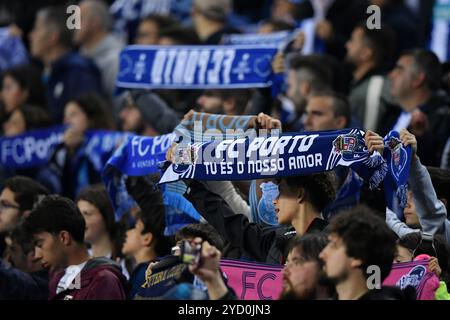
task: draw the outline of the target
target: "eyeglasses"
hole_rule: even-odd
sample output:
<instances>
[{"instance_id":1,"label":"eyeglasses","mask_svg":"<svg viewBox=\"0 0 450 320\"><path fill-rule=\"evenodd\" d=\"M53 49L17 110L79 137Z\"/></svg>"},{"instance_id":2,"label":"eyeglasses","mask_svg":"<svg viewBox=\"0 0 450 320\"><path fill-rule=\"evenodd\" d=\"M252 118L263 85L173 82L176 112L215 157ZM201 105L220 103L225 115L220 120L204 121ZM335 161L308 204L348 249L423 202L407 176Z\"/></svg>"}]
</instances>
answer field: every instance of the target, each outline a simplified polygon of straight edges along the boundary
<instances>
[{"instance_id":1,"label":"eyeglasses","mask_svg":"<svg viewBox=\"0 0 450 320\"><path fill-rule=\"evenodd\" d=\"M0 203L0 211L4 210L5 209L15 209L20 210L20 207L9 203L3 200L1 200Z\"/></svg>"}]
</instances>

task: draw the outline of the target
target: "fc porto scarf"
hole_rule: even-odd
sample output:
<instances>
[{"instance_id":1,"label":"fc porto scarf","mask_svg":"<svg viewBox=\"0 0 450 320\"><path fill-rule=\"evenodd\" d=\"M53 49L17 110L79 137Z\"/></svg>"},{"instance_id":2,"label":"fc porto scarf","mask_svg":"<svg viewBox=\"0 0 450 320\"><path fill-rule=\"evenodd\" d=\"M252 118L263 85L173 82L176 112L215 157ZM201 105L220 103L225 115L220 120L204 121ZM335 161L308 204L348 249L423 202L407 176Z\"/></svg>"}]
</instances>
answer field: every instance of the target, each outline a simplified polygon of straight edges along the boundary
<instances>
[{"instance_id":1,"label":"fc porto scarf","mask_svg":"<svg viewBox=\"0 0 450 320\"><path fill-rule=\"evenodd\" d=\"M177 143L187 143L206 142L216 140L221 140L256 136L256 130L258 127L256 116L229 116L190 111L185 116L178 126L174 130L175 136L174 141Z\"/></svg>"},{"instance_id":2,"label":"fc porto scarf","mask_svg":"<svg viewBox=\"0 0 450 320\"><path fill-rule=\"evenodd\" d=\"M6 137L0 138L0 165L7 169L13 170L37 167L44 165L48 162L56 146L62 142L65 129L66 128L62 126L46 129L28 131L24 134L11 137Z\"/></svg>"},{"instance_id":3,"label":"fc porto scarf","mask_svg":"<svg viewBox=\"0 0 450 320\"><path fill-rule=\"evenodd\" d=\"M316 21L313 17L312 18L304 19L299 23L297 28L291 31L282 31L265 34L232 34L224 37L224 44L237 46L242 45L265 45L276 46L279 51L289 51L290 45L300 32L304 33L305 37L303 46L301 50L302 54L306 55L323 51L318 44L318 39L315 33Z\"/></svg>"},{"instance_id":4,"label":"fc porto scarf","mask_svg":"<svg viewBox=\"0 0 450 320\"><path fill-rule=\"evenodd\" d=\"M66 127L62 126L57 126L52 128L28 131L24 134L11 137L0 138L0 165L6 169L14 170L45 166L56 149L55 148L63 142L63 137ZM83 144L77 150L77 156L88 158L97 172L101 173L106 162L111 154L120 143L127 138L128 134L122 132L99 130L94 130L85 132Z\"/></svg>"},{"instance_id":5,"label":"fc porto scarf","mask_svg":"<svg viewBox=\"0 0 450 320\"><path fill-rule=\"evenodd\" d=\"M128 176L142 176L158 172L158 164L165 159L165 155L173 140L175 134L168 134L162 136L154 137L130 136L115 152L106 164L102 175L102 179L108 192L113 205L115 209L116 218L120 219L123 214L127 212L136 205L133 199L128 195L125 185L125 181Z\"/></svg>"},{"instance_id":6,"label":"fc porto scarf","mask_svg":"<svg viewBox=\"0 0 450 320\"><path fill-rule=\"evenodd\" d=\"M108 161L104 169L102 177L115 209L116 217L119 218L136 205L132 198L128 195L125 185L125 179L129 176L141 176L159 172L159 164L165 160L166 153L174 141L193 142L219 140L256 135L255 127L257 129L256 116L229 116L195 112L191 110L175 129L173 133L161 136L153 137L131 136L115 153ZM170 235L187 223L197 222L201 219L196 210L187 204L182 203L184 198L180 200L178 196L183 193L171 184L163 191L164 203L166 207L166 226L165 234ZM179 214L181 211L184 215Z\"/></svg>"},{"instance_id":7,"label":"fc porto scarf","mask_svg":"<svg viewBox=\"0 0 450 320\"><path fill-rule=\"evenodd\" d=\"M384 156L387 162L388 173L384 181L385 197L386 197L387 205L393 212L395 212L400 220L404 221L403 210L406 206L407 198L407 184L411 162L412 151L411 146L405 147L403 145L399 138L399 133L396 131L391 131L384 139L385 147L384 152Z\"/></svg>"},{"instance_id":8,"label":"fc porto scarf","mask_svg":"<svg viewBox=\"0 0 450 320\"><path fill-rule=\"evenodd\" d=\"M377 152L370 156L364 140L364 132L357 129L349 129L340 131L309 132L285 134L267 137L245 138L189 144L181 144L176 148L174 156L174 163L168 165L159 183L163 183L185 179L212 180L251 180L279 176L305 175L334 169L339 165L352 167L362 177L368 180L372 188L378 186L383 180L387 170L385 162L381 155Z\"/></svg>"},{"instance_id":9,"label":"fc porto scarf","mask_svg":"<svg viewBox=\"0 0 450 320\"><path fill-rule=\"evenodd\" d=\"M187 189L185 184L181 181L161 185L161 187L163 198L163 203L165 207L165 225L164 235L167 236L175 235L178 230L187 225L193 223L199 223L202 219L200 215L196 210L191 202L190 202L183 196Z\"/></svg>"},{"instance_id":10,"label":"fc porto scarf","mask_svg":"<svg viewBox=\"0 0 450 320\"><path fill-rule=\"evenodd\" d=\"M291 41L297 36L301 29L296 29L292 31L282 31L265 34L232 34L224 36L224 44L229 45L262 45L277 46L281 50Z\"/></svg>"},{"instance_id":11,"label":"fc porto scarf","mask_svg":"<svg viewBox=\"0 0 450 320\"><path fill-rule=\"evenodd\" d=\"M174 139L174 133L161 136L153 137L132 136L123 144L119 148L106 164L102 178L107 190L115 210L116 219L119 219L132 208L136 206L136 203L128 193L126 189L125 181L128 176L142 176L152 174L159 171L158 164L165 159L166 153ZM182 227L191 223L198 223L201 219L200 215L195 209L192 204L183 197L185 186L184 184L175 182L161 187L163 202L165 209L165 221L166 226L164 232L165 237L173 235Z\"/></svg>"},{"instance_id":12,"label":"fc porto scarf","mask_svg":"<svg viewBox=\"0 0 450 320\"><path fill-rule=\"evenodd\" d=\"M120 66L117 84L118 88L175 89L222 89L268 87L273 84L272 60L277 51L276 46L160 46L142 46L132 45L125 48L120 55Z\"/></svg>"}]
</instances>

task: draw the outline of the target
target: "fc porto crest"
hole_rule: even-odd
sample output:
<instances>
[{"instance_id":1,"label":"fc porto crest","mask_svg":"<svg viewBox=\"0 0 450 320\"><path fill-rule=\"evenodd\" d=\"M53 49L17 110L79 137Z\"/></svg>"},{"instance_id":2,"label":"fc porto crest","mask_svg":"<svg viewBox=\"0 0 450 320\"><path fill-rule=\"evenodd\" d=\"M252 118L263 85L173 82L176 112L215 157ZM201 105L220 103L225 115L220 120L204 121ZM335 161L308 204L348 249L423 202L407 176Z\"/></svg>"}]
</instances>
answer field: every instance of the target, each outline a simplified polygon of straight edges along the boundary
<instances>
[{"instance_id":1,"label":"fc porto crest","mask_svg":"<svg viewBox=\"0 0 450 320\"><path fill-rule=\"evenodd\" d=\"M363 157L367 155L367 148L365 145L364 139L356 133L347 133L349 134L339 135L333 142L334 151L339 154L341 154L343 159L347 161L352 161L359 158Z\"/></svg>"},{"instance_id":2,"label":"fc porto crest","mask_svg":"<svg viewBox=\"0 0 450 320\"><path fill-rule=\"evenodd\" d=\"M182 144L177 146L174 155L174 163L173 168L174 172L180 174L186 172L191 166L195 164L198 158L198 154L197 152L200 147L195 144L186 144L184 145Z\"/></svg>"},{"instance_id":3,"label":"fc porto crest","mask_svg":"<svg viewBox=\"0 0 450 320\"><path fill-rule=\"evenodd\" d=\"M417 265L408 272L409 273L404 275L398 280L397 285L402 289L404 289L409 286L416 288L418 287L423 277L425 276L426 272L426 267L425 267L421 265Z\"/></svg>"},{"instance_id":4,"label":"fc porto crest","mask_svg":"<svg viewBox=\"0 0 450 320\"><path fill-rule=\"evenodd\" d=\"M391 171L395 178L399 179L400 175L405 167L407 163L408 157L406 150L399 139L393 136L391 136L385 145L391 152Z\"/></svg>"}]
</instances>

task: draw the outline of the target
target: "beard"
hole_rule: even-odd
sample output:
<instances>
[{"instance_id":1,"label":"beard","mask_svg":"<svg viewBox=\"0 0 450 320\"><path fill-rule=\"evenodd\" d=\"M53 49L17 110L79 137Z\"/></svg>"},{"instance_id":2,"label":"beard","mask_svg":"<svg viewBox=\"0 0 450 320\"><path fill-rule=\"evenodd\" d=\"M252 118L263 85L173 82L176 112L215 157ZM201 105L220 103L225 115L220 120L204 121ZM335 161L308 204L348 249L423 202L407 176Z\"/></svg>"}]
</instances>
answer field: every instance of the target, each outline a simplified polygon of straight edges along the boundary
<instances>
[{"instance_id":1,"label":"beard","mask_svg":"<svg viewBox=\"0 0 450 320\"><path fill-rule=\"evenodd\" d=\"M316 292L316 286L315 286L311 288L305 289L300 293L293 290L293 286L291 282L287 279L286 280L288 283L288 287L284 289L280 296L279 300L316 300L317 297Z\"/></svg>"},{"instance_id":2,"label":"beard","mask_svg":"<svg viewBox=\"0 0 450 320\"><path fill-rule=\"evenodd\" d=\"M316 300L316 288L311 289L301 294L296 293L291 289L290 289L281 293L279 300Z\"/></svg>"}]
</instances>

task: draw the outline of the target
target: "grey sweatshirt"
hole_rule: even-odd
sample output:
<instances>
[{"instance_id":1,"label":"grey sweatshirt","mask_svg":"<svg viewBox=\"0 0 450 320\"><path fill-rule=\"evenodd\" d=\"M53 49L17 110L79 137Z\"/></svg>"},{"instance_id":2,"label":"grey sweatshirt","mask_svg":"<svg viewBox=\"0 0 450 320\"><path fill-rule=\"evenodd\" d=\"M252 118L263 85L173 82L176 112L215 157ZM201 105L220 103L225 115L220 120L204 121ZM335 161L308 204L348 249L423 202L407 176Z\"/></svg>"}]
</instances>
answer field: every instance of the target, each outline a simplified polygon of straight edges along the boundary
<instances>
[{"instance_id":1,"label":"grey sweatshirt","mask_svg":"<svg viewBox=\"0 0 450 320\"><path fill-rule=\"evenodd\" d=\"M411 163L409 182L412 191L414 195L414 201L416 206L416 210L423 232L433 234L440 234L444 236L447 242L450 246L450 222L447 218L447 211L445 205L438 199L432 184L431 178L425 166L420 163L420 160L416 160ZM400 237L401 237L409 233L421 231L420 230L411 228L399 220L394 212L387 208L386 209L386 222L395 233Z\"/></svg>"}]
</instances>

